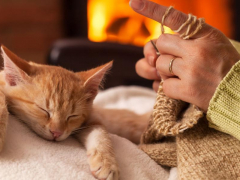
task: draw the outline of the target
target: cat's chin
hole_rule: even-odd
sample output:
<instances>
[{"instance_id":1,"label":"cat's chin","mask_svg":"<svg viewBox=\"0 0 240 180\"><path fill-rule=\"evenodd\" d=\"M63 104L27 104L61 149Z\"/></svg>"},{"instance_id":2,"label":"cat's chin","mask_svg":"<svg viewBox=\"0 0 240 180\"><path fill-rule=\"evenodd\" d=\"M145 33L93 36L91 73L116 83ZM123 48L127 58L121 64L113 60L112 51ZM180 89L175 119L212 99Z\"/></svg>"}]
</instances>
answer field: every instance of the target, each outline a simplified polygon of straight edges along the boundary
<instances>
[{"instance_id":1,"label":"cat's chin","mask_svg":"<svg viewBox=\"0 0 240 180\"><path fill-rule=\"evenodd\" d=\"M64 138L58 137L60 138L55 138L52 140L57 142L65 140L65 139L68 137Z\"/></svg>"},{"instance_id":2,"label":"cat's chin","mask_svg":"<svg viewBox=\"0 0 240 180\"><path fill-rule=\"evenodd\" d=\"M55 139L56 138L47 136L40 134L38 134L38 136L46 140L51 141L55 141Z\"/></svg>"},{"instance_id":3,"label":"cat's chin","mask_svg":"<svg viewBox=\"0 0 240 180\"><path fill-rule=\"evenodd\" d=\"M49 141L56 141L57 142L65 140L67 138L62 139L64 138L57 138L51 137L41 136L40 134L41 138L42 138Z\"/></svg>"},{"instance_id":4,"label":"cat's chin","mask_svg":"<svg viewBox=\"0 0 240 180\"><path fill-rule=\"evenodd\" d=\"M42 138L49 141L54 141L59 142L64 140L68 137L62 137L56 138L52 137L48 137L40 135L38 135L42 137L40 138Z\"/></svg>"}]
</instances>

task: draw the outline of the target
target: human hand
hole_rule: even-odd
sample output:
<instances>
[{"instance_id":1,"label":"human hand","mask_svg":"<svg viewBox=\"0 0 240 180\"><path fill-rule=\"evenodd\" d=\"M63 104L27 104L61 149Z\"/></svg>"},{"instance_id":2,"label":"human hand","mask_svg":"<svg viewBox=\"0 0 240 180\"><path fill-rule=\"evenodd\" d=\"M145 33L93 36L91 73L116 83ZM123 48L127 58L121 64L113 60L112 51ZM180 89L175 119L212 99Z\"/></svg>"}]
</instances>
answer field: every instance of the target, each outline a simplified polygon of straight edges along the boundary
<instances>
[{"instance_id":1,"label":"human hand","mask_svg":"<svg viewBox=\"0 0 240 180\"><path fill-rule=\"evenodd\" d=\"M177 34L173 35L167 34L162 34L156 41L156 45L161 55L158 57L155 50L151 44L147 43L144 48L144 58L138 61L136 65L136 70L139 75L148 79L151 79L159 81L160 79L154 71L154 67L156 68L158 73L164 81L163 86L163 90L166 95L172 98L177 99L194 104L206 112L207 110L211 99L218 85L235 63L240 59L240 55L232 45L226 36L218 30L205 23L201 30L189 40L184 40ZM167 8L150 1L144 0L132 0L130 3L131 7L137 12L154 20L161 22L163 14L164 14ZM174 30L178 29L188 18L187 15L179 11L172 9L165 20L165 25ZM170 61L175 58L172 67L173 74L169 72L169 67ZM187 28L183 28L179 33L185 32ZM139 5L141 1L143 4ZM154 87L156 91L156 86L154 86ZM138 10L136 5L138 5Z\"/></svg>"},{"instance_id":2,"label":"human hand","mask_svg":"<svg viewBox=\"0 0 240 180\"><path fill-rule=\"evenodd\" d=\"M135 66L136 71L138 75L146 79L153 80L154 80L153 84L153 88L156 92L158 90L159 84L161 80L160 74L159 73L156 68L156 61L158 56L156 55L156 51L153 46L152 43L148 42L144 47L144 52L143 50L144 56L144 58L143 58L138 61L137 62ZM153 40L154 43L157 41Z\"/></svg>"}]
</instances>

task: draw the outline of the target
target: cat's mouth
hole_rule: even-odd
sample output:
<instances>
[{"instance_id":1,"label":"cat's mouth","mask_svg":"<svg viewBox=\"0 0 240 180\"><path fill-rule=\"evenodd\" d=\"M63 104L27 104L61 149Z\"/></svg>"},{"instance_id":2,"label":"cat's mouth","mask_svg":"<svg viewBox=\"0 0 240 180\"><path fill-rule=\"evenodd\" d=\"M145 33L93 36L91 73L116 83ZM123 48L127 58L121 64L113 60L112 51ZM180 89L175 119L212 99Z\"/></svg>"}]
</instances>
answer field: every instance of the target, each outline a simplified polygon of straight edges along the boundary
<instances>
[{"instance_id":1,"label":"cat's mouth","mask_svg":"<svg viewBox=\"0 0 240 180\"><path fill-rule=\"evenodd\" d=\"M66 135L62 135L58 137L54 137L53 135L49 133L50 134L46 133L42 133L38 131L35 131L39 137L40 137L46 140L51 141L57 142L65 140L67 137L64 136Z\"/></svg>"},{"instance_id":2,"label":"cat's mouth","mask_svg":"<svg viewBox=\"0 0 240 180\"><path fill-rule=\"evenodd\" d=\"M65 133L60 136L58 137L52 137L52 141L53 141L57 142L62 141L68 138L69 136L69 135Z\"/></svg>"},{"instance_id":3,"label":"cat's mouth","mask_svg":"<svg viewBox=\"0 0 240 180\"><path fill-rule=\"evenodd\" d=\"M58 138L54 137L48 137L40 135L39 134L40 137L45 139L45 140L57 142L65 140L67 138L56 137Z\"/></svg>"},{"instance_id":4,"label":"cat's mouth","mask_svg":"<svg viewBox=\"0 0 240 180\"><path fill-rule=\"evenodd\" d=\"M52 142L53 141L56 142L63 141L59 139L61 138L53 138Z\"/></svg>"}]
</instances>

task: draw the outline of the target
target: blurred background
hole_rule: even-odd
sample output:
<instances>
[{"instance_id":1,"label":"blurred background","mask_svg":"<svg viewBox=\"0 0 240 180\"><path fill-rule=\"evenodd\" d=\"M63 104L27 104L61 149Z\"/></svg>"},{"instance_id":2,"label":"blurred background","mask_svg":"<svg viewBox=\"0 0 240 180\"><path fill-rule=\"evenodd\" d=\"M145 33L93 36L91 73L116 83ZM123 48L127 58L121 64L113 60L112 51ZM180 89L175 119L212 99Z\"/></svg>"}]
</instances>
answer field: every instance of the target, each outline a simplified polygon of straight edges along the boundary
<instances>
[{"instance_id":1,"label":"blurred background","mask_svg":"<svg viewBox=\"0 0 240 180\"><path fill-rule=\"evenodd\" d=\"M85 53L80 50L89 47L98 48L104 46L106 52L113 51L111 48L115 47L119 50L126 48L133 50L129 53L135 52L134 48L138 50L138 56L142 56L142 47L149 39L156 38L160 35L160 25L156 22L137 14L129 8L129 0L51 0L47 1L37 0L0 0L0 43L4 45L24 59L40 63L49 63L55 64L50 60L59 56L59 52L53 49L55 46L62 47L64 43L71 43L75 39L75 45L81 46L78 52ZM191 13L200 17L204 17L207 23L221 30L228 37L240 41L240 0L185 0L181 1L177 0L153 0L156 2L166 6L172 5L177 9L187 13ZM58 39L64 39L68 41L62 41L59 46ZM70 69L79 70L69 66ZM133 59L134 63L138 59ZM111 58L115 59L114 54ZM98 54L98 57L103 55Z\"/></svg>"}]
</instances>

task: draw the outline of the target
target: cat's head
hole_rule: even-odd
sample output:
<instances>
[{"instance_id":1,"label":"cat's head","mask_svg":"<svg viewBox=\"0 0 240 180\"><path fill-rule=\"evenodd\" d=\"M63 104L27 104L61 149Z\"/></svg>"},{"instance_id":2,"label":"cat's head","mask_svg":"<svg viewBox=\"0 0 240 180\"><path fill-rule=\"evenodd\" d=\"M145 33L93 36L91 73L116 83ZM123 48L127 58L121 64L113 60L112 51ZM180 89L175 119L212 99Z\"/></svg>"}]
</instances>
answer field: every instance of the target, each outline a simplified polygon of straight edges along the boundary
<instances>
[{"instance_id":1,"label":"cat's head","mask_svg":"<svg viewBox=\"0 0 240 180\"><path fill-rule=\"evenodd\" d=\"M4 69L0 74L0 88L6 97L9 111L30 126L37 134L46 139L60 141L66 139L72 132L80 127L88 117L92 107L92 103L98 91L98 89L106 73L112 67L112 61L106 64L90 70L76 73L67 70L60 67L36 64L37 63L28 62L20 58L5 47L1 47L4 63Z\"/></svg>"}]
</instances>

